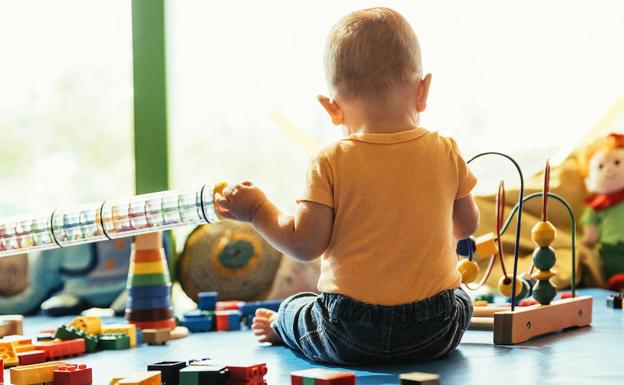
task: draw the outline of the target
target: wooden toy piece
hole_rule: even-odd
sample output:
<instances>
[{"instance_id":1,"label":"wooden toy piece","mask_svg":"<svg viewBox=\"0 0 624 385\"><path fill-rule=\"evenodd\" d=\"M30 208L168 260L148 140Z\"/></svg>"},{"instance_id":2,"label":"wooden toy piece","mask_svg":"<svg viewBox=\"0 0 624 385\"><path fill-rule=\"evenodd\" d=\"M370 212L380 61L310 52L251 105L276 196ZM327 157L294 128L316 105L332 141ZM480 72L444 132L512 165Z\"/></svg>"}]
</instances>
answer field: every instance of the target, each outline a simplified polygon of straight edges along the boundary
<instances>
[{"instance_id":1,"label":"wooden toy piece","mask_svg":"<svg viewBox=\"0 0 624 385\"><path fill-rule=\"evenodd\" d=\"M354 373L328 370L326 369L317 368L313 369L310 369L293 372L291 374L291 385L355 385L356 378Z\"/></svg>"},{"instance_id":2,"label":"wooden toy piece","mask_svg":"<svg viewBox=\"0 0 624 385\"><path fill-rule=\"evenodd\" d=\"M54 385L87 385L92 384L92 369L87 367L85 364L68 364L60 366L54 370Z\"/></svg>"},{"instance_id":3,"label":"wooden toy piece","mask_svg":"<svg viewBox=\"0 0 624 385\"><path fill-rule=\"evenodd\" d=\"M63 341L38 342L34 344L36 349L45 351L47 360L50 360L60 358L77 356L85 353L85 340L80 338L71 340Z\"/></svg>"},{"instance_id":4,"label":"wooden toy piece","mask_svg":"<svg viewBox=\"0 0 624 385\"><path fill-rule=\"evenodd\" d=\"M19 360L16 354L14 345L10 342L6 341L0 341L0 358L3 359L4 367L11 367L19 365Z\"/></svg>"},{"instance_id":5,"label":"wooden toy piece","mask_svg":"<svg viewBox=\"0 0 624 385\"><path fill-rule=\"evenodd\" d=\"M501 304L499 305L493 305L481 307L475 307L473 311L473 317L492 317L498 312L510 310L510 304Z\"/></svg>"},{"instance_id":6,"label":"wooden toy piece","mask_svg":"<svg viewBox=\"0 0 624 385\"><path fill-rule=\"evenodd\" d=\"M179 385L225 385L229 372L227 368L223 366L199 366L191 365L180 370L179 375L180 380Z\"/></svg>"},{"instance_id":7,"label":"wooden toy piece","mask_svg":"<svg viewBox=\"0 0 624 385\"><path fill-rule=\"evenodd\" d=\"M105 350L121 350L130 348L130 337L126 334L121 333L119 334L104 334L100 335L98 345L98 349Z\"/></svg>"},{"instance_id":8,"label":"wooden toy piece","mask_svg":"<svg viewBox=\"0 0 624 385\"><path fill-rule=\"evenodd\" d=\"M129 274L135 275L135 274L139 275L152 274L161 274L168 271L168 268L165 261L158 260L160 261L148 262L136 262L130 266L129 270Z\"/></svg>"},{"instance_id":9,"label":"wooden toy piece","mask_svg":"<svg viewBox=\"0 0 624 385\"><path fill-rule=\"evenodd\" d=\"M18 353L17 352L17 356L19 361L19 365L28 365L42 363L46 361L46 353L41 350L34 350Z\"/></svg>"},{"instance_id":10,"label":"wooden toy piece","mask_svg":"<svg viewBox=\"0 0 624 385\"><path fill-rule=\"evenodd\" d=\"M196 310L194 311L185 313L182 319L182 325L186 326L191 332L205 332L210 331L214 329L214 312L208 311Z\"/></svg>"},{"instance_id":11,"label":"wooden toy piece","mask_svg":"<svg viewBox=\"0 0 624 385\"><path fill-rule=\"evenodd\" d=\"M243 301L218 301L216 305L216 310L240 310L238 309L246 303Z\"/></svg>"},{"instance_id":12,"label":"wooden toy piece","mask_svg":"<svg viewBox=\"0 0 624 385\"><path fill-rule=\"evenodd\" d=\"M217 331L227 331L240 330L241 326L240 320L241 318L241 312L237 310L217 310L215 318L216 318L216 327Z\"/></svg>"},{"instance_id":13,"label":"wooden toy piece","mask_svg":"<svg viewBox=\"0 0 624 385\"><path fill-rule=\"evenodd\" d=\"M200 292L198 295L198 305L199 309L207 311L215 311L217 303L218 297L218 292Z\"/></svg>"},{"instance_id":14,"label":"wooden toy piece","mask_svg":"<svg viewBox=\"0 0 624 385\"><path fill-rule=\"evenodd\" d=\"M488 330L490 331L494 329L494 318L492 317L474 317L474 315L471 319L469 326L469 330Z\"/></svg>"},{"instance_id":15,"label":"wooden toy piece","mask_svg":"<svg viewBox=\"0 0 624 385\"><path fill-rule=\"evenodd\" d=\"M118 385L161 385L161 371L151 371L147 372L134 374L130 376L122 378L115 383Z\"/></svg>"},{"instance_id":16,"label":"wooden toy piece","mask_svg":"<svg viewBox=\"0 0 624 385\"><path fill-rule=\"evenodd\" d=\"M179 371L187 366L186 362L182 361L163 361L146 366L148 371L161 371L161 379L162 385L179 385Z\"/></svg>"},{"instance_id":17,"label":"wooden toy piece","mask_svg":"<svg viewBox=\"0 0 624 385\"><path fill-rule=\"evenodd\" d=\"M582 327L590 324L592 317L592 297L586 296L554 301L548 306L539 305L517 308L513 311L502 311L494 314L494 343L504 345L521 343L538 336L573 327Z\"/></svg>"},{"instance_id":18,"label":"wooden toy piece","mask_svg":"<svg viewBox=\"0 0 624 385\"><path fill-rule=\"evenodd\" d=\"M497 238L494 233L487 233L475 239L475 247L476 253L480 258L484 258L489 257L498 253Z\"/></svg>"},{"instance_id":19,"label":"wooden toy piece","mask_svg":"<svg viewBox=\"0 0 624 385\"><path fill-rule=\"evenodd\" d=\"M556 238L557 234L556 229L551 222L547 221L540 221L532 228L531 233L531 237L533 241L541 247L546 247L551 245Z\"/></svg>"},{"instance_id":20,"label":"wooden toy piece","mask_svg":"<svg viewBox=\"0 0 624 385\"><path fill-rule=\"evenodd\" d=\"M475 239L472 235L471 237L463 239L458 241L456 247L457 254L463 257L467 258L472 255L476 252L476 246Z\"/></svg>"},{"instance_id":21,"label":"wooden toy piece","mask_svg":"<svg viewBox=\"0 0 624 385\"><path fill-rule=\"evenodd\" d=\"M88 334L97 335L102 333L102 323L100 318L95 316L80 316L75 318L70 322L68 326L74 327L75 329L83 331Z\"/></svg>"},{"instance_id":22,"label":"wooden toy piece","mask_svg":"<svg viewBox=\"0 0 624 385\"><path fill-rule=\"evenodd\" d=\"M467 259L463 259L458 262L457 267L458 270L462 276L462 283L467 284L465 283L470 283L474 282L477 278L479 274L479 268L478 264L474 261Z\"/></svg>"},{"instance_id":23,"label":"wooden toy piece","mask_svg":"<svg viewBox=\"0 0 624 385\"><path fill-rule=\"evenodd\" d=\"M49 362L45 363L23 366L10 369L10 383L14 385L30 385L46 383L52 383L54 380L54 371L60 366L65 364L62 362Z\"/></svg>"},{"instance_id":24,"label":"wooden toy piece","mask_svg":"<svg viewBox=\"0 0 624 385\"><path fill-rule=\"evenodd\" d=\"M190 332L188 328L184 326L177 326L176 328L170 331L169 338L171 340L180 339L188 336Z\"/></svg>"},{"instance_id":25,"label":"wooden toy piece","mask_svg":"<svg viewBox=\"0 0 624 385\"><path fill-rule=\"evenodd\" d=\"M5 336L13 334L12 332L12 328L10 324L6 322L2 321L0 321L0 338L4 337Z\"/></svg>"},{"instance_id":26,"label":"wooden toy piece","mask_svg":"<svg viewBox=\"0 0 624 385\"><path fill-rule=\"evenodd\" d=\"M623 299L622 295L615 294L607 297L607 307L615 309L622 309L622 305Z\"/></svg>"},{"instance_id":27,"label":"wooden toy piece","mask_svg":"<svg viewBox=\"0 0 624 385\"><path fill-rule=\"evenodd\" d=\"M6 332L6 334L0 334L0 337L3 337L7 335L23 335L23 323L24 317L21 315L4 315L0 317L0 324L6 325L4 329ZM3 328L0 328L1 332Z\"/></svg>"},{"instance_id":28,"label":"wooden toy piece","mask_svg":"<svg viewBox=\"0 0 624 385\"><path fill-rule=\"evenodd\" d=\"M132 324L110 324L108 325L102 325L101 330L101 334L124 334L128 335L130 344L132 348L136 347L137 343L137 330L136 325Z\"/></svg>"},{"instance_id":29,"label":"wooden toy piece","mask_svg":"<svg viewBox=\"0 0 624 385\"><path fill-rule=\"evenodd\" d=\"M228 381L237 384L264 384L265 382L264 376L267 374L268 370L265 363L256 363L252 364L246 363L248 364L230 364L226 365L229 372L229 376Z\"/></svg>"},{"instance_id":30,"label":"wooden toy piece","mask_svg":"<svg viewBox=\"0 0 624 385\"><path fill-rule=\"evenodd\" d=\"M413 372L411 373L401 374L399 377L401 385L440 385L440 377L438 374L417 372Z\"/></svg>"},{"instance_id":31,"label":"wooden toy piece","mask_svg":"<svg viewBox=\"0 0 624 385\"><path fill-rule=\"evenodd\" d=\"M167 320L153 321L133 322L138 329L166 329L170 330L174 329L177 325L176 324L175 318L165 319Z\"/></svg>"},{"instance_id":32,"label":"wooden toy piece","mask_svg":"<svg viewBox=\"0 0 624 385\"><path fill-rule=\"evenodd\" d=\"M98 345L99 338L97 335L89 334L84 331L71 326L62 325L62 326L58 328L55 334L55 338L62 340L71 340L80 338L84 339L85 343L85 351L89 353L94 352ZM101 332L101 326L100 329Z\"/></svg>"},{"instance_id":33,"label":"wooden toy piece","mask_svg":"<svg viewBox=\"0 0 624 385\"><path fill-rule=\"evenodd\" d=\"M507 275L500 278L498 282L498 290L503 296L510 297L512 296L512 288L513 280L511 275L507 273ZM515 293L520 294L523 285L522 280L516 278L516 289Z\"/></svg>"},{"instance_id":34,"label":"wooden toy piece","mask_svg":"<svg viewBox=\"0 0 624 385\"><path fill-rule=\"evenodd\" d=\"M149 345L164 345L168 342L169 338L170 330L168 329L142 329L143 336L143 340Z\"/></svg>"},{"instance_id":35,"label":"wooden toy piece","mask_svg":"<svg viewBox=\"0 0 624 385\"><path fill-rule=\"evenodd\" d=\"M488 306L488 302L483 300L473 300L473 306L476 307L484 307Z\"/></svg>"}]
</instances>

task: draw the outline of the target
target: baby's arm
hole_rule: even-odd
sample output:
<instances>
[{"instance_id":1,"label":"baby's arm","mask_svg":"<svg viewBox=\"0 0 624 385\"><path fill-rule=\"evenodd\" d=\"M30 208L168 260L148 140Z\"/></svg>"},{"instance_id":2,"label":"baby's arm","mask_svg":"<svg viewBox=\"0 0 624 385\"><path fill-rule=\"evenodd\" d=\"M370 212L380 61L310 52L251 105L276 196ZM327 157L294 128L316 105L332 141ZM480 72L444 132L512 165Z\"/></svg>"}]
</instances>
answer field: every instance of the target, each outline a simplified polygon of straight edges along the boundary
<instances>
[{"instance_id":1,"label":"baby's arm","mask_svg":"<svg viewBox=\"0 0 624 385\"><path fill-rule=\"evenodd\" d=\"M329 243L333 225L333 208L318 203L303 201L298 204L295 216L289 216L282 214L276 206L268 200L262 191L250 182L245 182L230 188L226 189L223 194L216 194L217 213L222 217L251 223L262 236L278 250L294 258L304 261L310 261L320 256L326 249Z\"/></svg>"},{"instance_id":2,"label":"baby's arm","mask_svg":"<svg viewBox=\"0 0 624 385\"><path fill-rule=\"evenodd\" d=\"M479 223L480 212L472 195L470 194L464 197L454 200L453 213L453 230L455 238L459 240L467 238L477 230Z\"/></svg>"}]
</instances>

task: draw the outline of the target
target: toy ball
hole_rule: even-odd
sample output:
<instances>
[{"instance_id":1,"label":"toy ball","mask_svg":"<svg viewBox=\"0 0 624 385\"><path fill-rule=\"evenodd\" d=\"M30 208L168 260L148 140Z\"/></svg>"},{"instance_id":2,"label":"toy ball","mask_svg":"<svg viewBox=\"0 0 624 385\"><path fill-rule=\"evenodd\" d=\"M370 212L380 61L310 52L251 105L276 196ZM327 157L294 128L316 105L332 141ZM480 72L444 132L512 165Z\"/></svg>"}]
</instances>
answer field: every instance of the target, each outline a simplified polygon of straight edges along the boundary
<instances>
[{"instance_id":1,"label":"toy ball","mask_svg":"<svg viewBox=\"0 0 624 385\"><path fill-rule=\"evenodd\" d=\"M477 263L473 261L467 259L463 259L458 262L457 267L458 270L462 276L462 283L466 284L474 282L477 278L479 274L479 267Z\"/></svg>"},{"instance_id":2,"label":"toy ball","mask_svg":"<svg viewBox=\"0 0 624 385\"><path fill-rule=\"evenodd\" d=\"M511 275L507 273L507 275L500 278L498 282L498 290L503 296L510 297L512 296L512 286L513 280ZM516 279L516 288L515 293L520 294L523 288L523 280L520 279Z\"/></svg>"}]
</instances>

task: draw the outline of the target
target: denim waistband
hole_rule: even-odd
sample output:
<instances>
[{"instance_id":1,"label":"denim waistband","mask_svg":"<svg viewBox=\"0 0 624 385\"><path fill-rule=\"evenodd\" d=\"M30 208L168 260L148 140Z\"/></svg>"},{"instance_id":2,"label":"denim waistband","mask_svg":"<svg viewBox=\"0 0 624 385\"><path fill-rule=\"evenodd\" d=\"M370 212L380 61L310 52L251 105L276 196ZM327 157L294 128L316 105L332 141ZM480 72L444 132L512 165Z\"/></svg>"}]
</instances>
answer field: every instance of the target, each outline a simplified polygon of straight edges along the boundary
<instances>
[{"instance_id":1,"label":"denim waistband","mask_svg":"<svg viewBox=\"0 0 624 385\"><path fill-rule=\"evenodd\" d=\"M340 294L330 293L322 293L320 299L329 314L330 319L339 319L345 321L370 322L376 324L380 324L390 322L395 323L421 321L425 321L432 318L450 314L454 308L455 295L453 290L447 290L426 299L412 303L392 306L375 305L361 302Z\"/></svg>"}]
</instances>

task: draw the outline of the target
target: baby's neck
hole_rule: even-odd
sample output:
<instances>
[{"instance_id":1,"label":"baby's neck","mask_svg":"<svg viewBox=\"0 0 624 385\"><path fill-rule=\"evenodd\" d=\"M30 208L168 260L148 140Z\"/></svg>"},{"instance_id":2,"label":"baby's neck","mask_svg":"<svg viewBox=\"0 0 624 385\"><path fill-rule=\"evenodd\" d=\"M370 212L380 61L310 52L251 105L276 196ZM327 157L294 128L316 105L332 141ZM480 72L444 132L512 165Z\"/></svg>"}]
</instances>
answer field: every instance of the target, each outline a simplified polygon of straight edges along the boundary
<instances>
[{"instance_id":1,"label":"baby's neck","mask_svg":"<svg viewBox=\"0 0 624 385\"><path fill-rule=\"evenodd\" d=\"M360 133L394 133L414 129L419 127L419 118L418 114L410 114L412 115L398 116L389 116L373 119L370 118L352 122L345 125L347 135L349 135Z\"/></svg>"}]
</instances>

